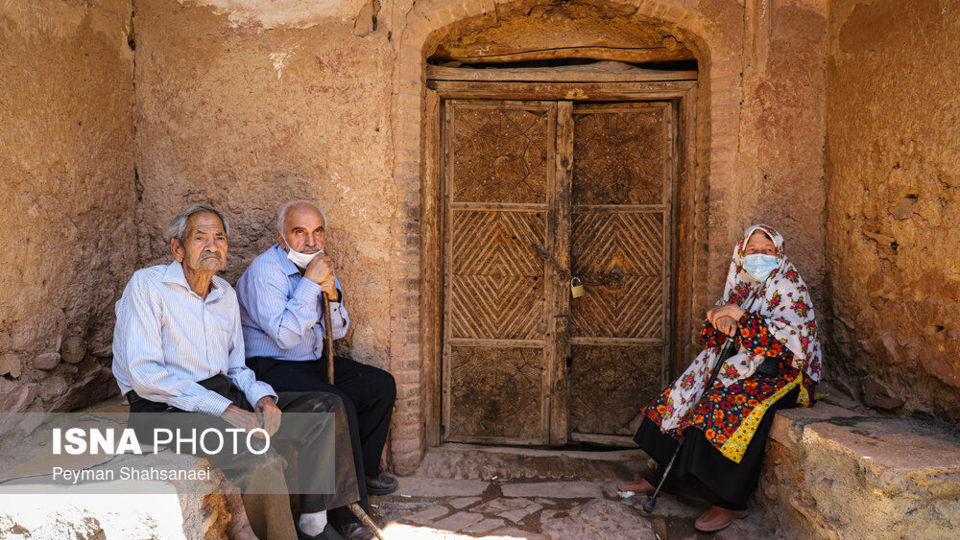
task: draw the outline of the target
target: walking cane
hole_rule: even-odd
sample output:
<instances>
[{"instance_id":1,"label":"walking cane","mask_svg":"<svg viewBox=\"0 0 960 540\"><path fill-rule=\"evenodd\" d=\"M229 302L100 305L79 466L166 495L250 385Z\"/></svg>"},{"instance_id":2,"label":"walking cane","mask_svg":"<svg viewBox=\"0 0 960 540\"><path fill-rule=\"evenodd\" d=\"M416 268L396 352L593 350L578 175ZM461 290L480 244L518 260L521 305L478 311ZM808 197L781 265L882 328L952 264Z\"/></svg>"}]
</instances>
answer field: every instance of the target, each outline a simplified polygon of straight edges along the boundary
<instances>
[{"instance_id":1,"label":"walking cane","mask_svg":"<svg viewBox=\"0 0 960 540\"><path fill-rule=\"evenodd\" d=\"M358 503L351 503L347 506L367 528L380 540L385 540L382 530L380 529Z\"/></svg>"},{"instance_id":2,"label":"walking cane","mask_svg":"<svg viewBox=\"0 0 960 540\"><path fill-rule=\"evenodd\" d=\"M326 332L325 341L326 356L328 364L327 374L329 385L334 385L334 366L333 343L333 335L331 317L330 302L328 294L324 291L322 303L323 305L324 324ZM379 540L385 540L381 530L358 503L351 503L347 506L357 517L365 527L367 527ZM363 480L358 478L358 482Z\"/></svg>"},{"instance_id":3,"label":"walking cane","mask_svg":"<svg viewBox=\"0 0 960 540\"><path fill-rule=\"evenodd\" d=\"M326 355L328 364L327 368L328 384L334 385L334 367L333 344L333 334L331 318L330 301L327 291L322 293L323 298L322 302L323 306L325 327L326 332L325 343Z\"/></svg>"},{"instance_id":4,"label":"walking cane","mask_svg":"<svg viewBox=\"0 0 960 540\"><path fill-rule=\"evenodd\" d=\"M694 405L689 411L693 411L699 403L712 387L718 376L721 368L733 347L735 341L733 336L727 338L717 359L703 391ZM663 472L661 478L656 487L653 493L643 506L644 511L648 513L652 513L656 504L656 500L671 470L684 442L684 438L682 434L677 446Z\"/></svg>"}]
</instances>

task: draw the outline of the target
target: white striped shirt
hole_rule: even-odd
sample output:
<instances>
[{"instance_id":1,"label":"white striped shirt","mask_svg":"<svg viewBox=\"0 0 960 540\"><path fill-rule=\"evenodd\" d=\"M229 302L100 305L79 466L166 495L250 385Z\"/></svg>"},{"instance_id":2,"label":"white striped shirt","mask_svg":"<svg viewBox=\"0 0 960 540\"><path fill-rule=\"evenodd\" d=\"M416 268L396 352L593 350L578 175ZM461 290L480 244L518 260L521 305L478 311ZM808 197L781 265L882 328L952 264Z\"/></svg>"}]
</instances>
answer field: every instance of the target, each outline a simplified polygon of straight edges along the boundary
<instances>
[{"instance_id":1,"label":"white striped shirt","mask_svg":"<svg viewBox=\"0 0 960 540\"><path fill-rule=\"evenodd\" d=\"M288 259L287 254L278 243L255 259L237 282L237 292L240 304L242 326L247 358L262 357L295 361L311 361L320 358L323 353L325 330L321 305L322 291L319 285L309 279L304 278L297 267ZM346 335L349 325L349 317L341 302L330 302L333 339L340 339ZM337 279L336 286L339 292L340 285Z\"/></svg>"},{"instance_id":2,"label":"white striped shirt","mask_svg":"<svg viewBox=\"0 0 960 540\"><path fill-rule=\"evenodd\" d=\"M140 397L151 401L162 402L186 411L221 415L231 403L228 399L196 383L218 374L225 374L253 405L264 396L277 396L270 385L257 381L253 372L245 366L244 348L236 293L225 280L214 275L209 293L205 299L192 290L186 281L181 264L176 261L169 265L159 265L139 270L134 274L116 305L117 320L114 332L112 369L123 395L134 389Z\"/></svg>"}]
</instances>

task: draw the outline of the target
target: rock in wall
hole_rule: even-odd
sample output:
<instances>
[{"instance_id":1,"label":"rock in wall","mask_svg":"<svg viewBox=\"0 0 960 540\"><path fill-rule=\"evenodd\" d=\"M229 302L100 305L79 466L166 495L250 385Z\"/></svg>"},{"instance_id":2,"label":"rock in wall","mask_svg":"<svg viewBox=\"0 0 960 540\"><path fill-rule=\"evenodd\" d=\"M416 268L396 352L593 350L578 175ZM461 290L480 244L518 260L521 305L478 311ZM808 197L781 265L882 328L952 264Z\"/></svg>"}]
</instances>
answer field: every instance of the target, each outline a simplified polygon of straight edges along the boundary
<instances>
[{"instance_id":1,"label":"rock in wall","mask_svg":"<svg viewBox=\"0 0 960 540\"><path fill-rule=\"evenodd\" d=\"M316 200L328 217L327 248L336 261L353 327L339 350L358 359L386 367L389 342L389 276L384 270L390 259L390 227L397 208L391 176L390 115L392 52L384 29L360 37L354 33L354 19L314 13L309 4L279 20L270 5L250 4L246 11L228 2L203 3L171 0L140 0L136 1L137 56L136 68L139 253L143 265L168 263L172 256L163 234L170 219L192 202L209 202L225 213L231 225L230 249L225 277L234 284L252 259L275 242L275 214L288 199Z\"/></svg>"},{"instance_id":2,"label":"rock in wall","mask_svg":"<svg viewBox=\"0 0 960 540\"><path fill-rule=\"evenodd\" d=\"M0 3L0 198L3 202L0 223L4 244L0 257L0 411L21 411L29 408L68 409L104 399L117 391L108 368L114 304L136 260L133 113L133 52L129 43L131 0L97 0L85 2L37 0Z\"/></svg>"},{"instance_id":3,"label":"rock in wall","mask_svg":"<svg viewBox=\"0 0 960 540\"><path fill-rule=\"evenodd\" d=\"M878 1L862 2L847 0L831 5L827 106L827 251L830 287L833 298L833 349L837 378L869 405L888 410L928 411L953 420L960 420L960 231L960 147L957 143L957 127L960 123L960 72L953 68L960 60L960 2L953 0Z\"/></svg>"}]
</instances>

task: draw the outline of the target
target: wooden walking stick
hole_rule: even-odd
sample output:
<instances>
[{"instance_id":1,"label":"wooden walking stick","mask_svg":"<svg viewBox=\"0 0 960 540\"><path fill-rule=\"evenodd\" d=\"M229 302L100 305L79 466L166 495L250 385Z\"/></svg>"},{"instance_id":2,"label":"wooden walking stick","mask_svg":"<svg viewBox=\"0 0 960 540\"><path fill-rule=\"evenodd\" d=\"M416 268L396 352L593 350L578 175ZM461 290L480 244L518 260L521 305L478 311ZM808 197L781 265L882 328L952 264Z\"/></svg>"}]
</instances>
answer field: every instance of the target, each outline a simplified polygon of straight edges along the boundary
<instances>
[{"instance_id":1,"label":"wooden walking stick","mask_svg":"<svg viewBox=\"0 0 960 540\"><path fill-rule=\"evenodd\" d=\"M722 367L733 347L735 340L733 336L729 336L726 340L717 359L706 384L703 393L698 397L697 401L690 410L691 413L708 392L709 392L717 378ZM684 442L682 432L676 448L667 464L657 485L653 493L648 500L644 503L643 508L647 513L652 513L656 504L656 500L671 470Z\"/></svg>"},{"instance_id":2,"label":"wooden walking stick","mask_svg":"<svg viewBox=\"0 0 960 540\"><path fill-rule=\"evenodd\" d=\"M333 334L331 318L330 301L327 291L322 293L323 299L322 301L323 307L324 324L326 332L325 343L326 355L328 364L327 368L328 384L334 385L334 366L333 343Z\"/></svg>"},{"instance_id":3,"label":"wooden walking stick","mask_svg":"<svg viewBox=\"0 0 960 540\"><path fill-rule=\"evenodd\" d=\"M334 383L334 366L333 343L333 334L331 317L330 302L328 294L324 292L322 301L323 305L325 329L325 344L326 356L328 364L327 368L328 382L332 386ZM357 517L365 527L367 527L379 540L385 540L381 530L358 503L351 503L347 506ZM365 481L362 479L358 479L358 482Z\"/></svg>"},{"instance_id":4,"label":"wooden walking stick","mask_svg":"<svg viewBox=\"0 0 960 540\"><path fill-rule=\"evenodd\" d=\"M374 522L358 503L351 503L347 506L367 528L380 540L385 540L382 531Z\"/></svg>"}]
</instances>

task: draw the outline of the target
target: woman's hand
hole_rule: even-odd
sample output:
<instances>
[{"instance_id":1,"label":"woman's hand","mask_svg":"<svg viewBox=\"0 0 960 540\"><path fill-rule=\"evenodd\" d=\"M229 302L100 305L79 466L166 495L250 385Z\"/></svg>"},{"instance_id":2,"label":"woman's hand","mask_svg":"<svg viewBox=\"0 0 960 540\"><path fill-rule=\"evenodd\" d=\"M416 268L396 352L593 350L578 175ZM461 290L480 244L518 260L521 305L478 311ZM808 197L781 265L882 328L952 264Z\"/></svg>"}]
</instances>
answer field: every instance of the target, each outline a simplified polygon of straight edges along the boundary
<instances>
[{"instance_id":1,"label":"woman's hand","mask_svg":"<svg viewBox=\"0 0 960 540\"><path fill-rule=\"evenodd\" d=\"M725 305L714 307L707 311L707 320L715 327L719 329L718 320L723 317L727 317L731 318L735 321L739 320L744 314L744 310L734 303L729 303Z\"/></svg>"},{"instance_id":2,"label":"woman's hand","mask_svg":"<svg viewBox=\"0 0 960 540\"><path fill-rule=\"evenodd\" d=\"M728 336L734 336L738 326L738 320L728 316L721 316L717 318L715 323L712 323L716 329Z\"/></svg>"}]
</instances>

